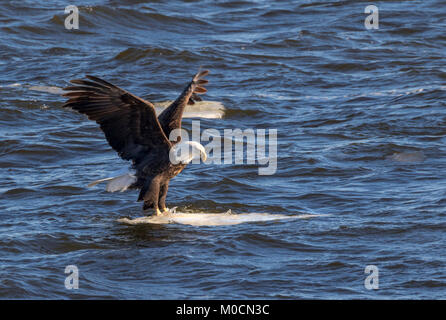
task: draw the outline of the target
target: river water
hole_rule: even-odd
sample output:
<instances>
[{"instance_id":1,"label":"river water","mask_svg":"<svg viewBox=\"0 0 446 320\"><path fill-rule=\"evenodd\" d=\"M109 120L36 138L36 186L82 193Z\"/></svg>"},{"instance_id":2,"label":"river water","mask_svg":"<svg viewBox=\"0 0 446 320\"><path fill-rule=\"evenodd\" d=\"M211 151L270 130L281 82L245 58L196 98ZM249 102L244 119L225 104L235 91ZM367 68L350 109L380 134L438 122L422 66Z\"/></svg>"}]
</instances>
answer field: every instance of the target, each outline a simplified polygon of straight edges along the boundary
<instances>
[{"instance_id":1,"label":"river water","mask_svg":"<svg viewBox=\"0 0 446 320\"><path fill-rule=\"evenodd\" d=\"M379 12L379 29L365 29L367 1L212 1L208 0L172 1L104 0L75 1L79 11L79 29L65 29L67 1L0 1L0 3L0 298L53 299L115 298L120 299L405 299L445 299L446 115L445 111L446 85L446 6L444 1L376 1ZM192 164L171 182L166 204L178 212L192 214L225 214L226 219L243 219L243 223L165 224L123 224L116 220L143 216L136 192L107 193L102 186L86 188L91 181L109 176L127 166L108 145L97 125L78 113L60 108L64 101L59 93L69 80L92 73L153 102L173 101L199 67L211 70L204 101L183 120L183 127L191 131L193 121L200 121L200 129L277 130L277 171L268 175L259 175L260 163ZM75 265L79 275L79 289L67 289L65 267ZM366 266L374 266L371 274L365 273Z\"/></svg>"}]
</instances>

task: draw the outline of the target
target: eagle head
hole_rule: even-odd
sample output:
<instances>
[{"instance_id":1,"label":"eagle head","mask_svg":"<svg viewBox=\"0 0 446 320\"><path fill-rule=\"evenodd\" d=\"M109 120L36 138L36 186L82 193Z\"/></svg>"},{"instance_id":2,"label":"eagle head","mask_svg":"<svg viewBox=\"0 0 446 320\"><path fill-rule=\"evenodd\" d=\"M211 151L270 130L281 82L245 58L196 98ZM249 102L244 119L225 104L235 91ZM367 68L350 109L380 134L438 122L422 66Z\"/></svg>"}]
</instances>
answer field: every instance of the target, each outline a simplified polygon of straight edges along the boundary
<instances>
[{"instance_id":1,"label":"eagle head","mask_svg":"<svg viewBox=\"0 0 446 320\"><path fill-rule=\"evenodd\" d=\"M207 160L207 155L204 146L199 143L195 141L186 141L175 144L170 150L169 155L170 160L172 164L180 164L178 163L186 164L190 163L193 159L200 159L200 157L203 162Z\"/></svg>"}]
</instances>

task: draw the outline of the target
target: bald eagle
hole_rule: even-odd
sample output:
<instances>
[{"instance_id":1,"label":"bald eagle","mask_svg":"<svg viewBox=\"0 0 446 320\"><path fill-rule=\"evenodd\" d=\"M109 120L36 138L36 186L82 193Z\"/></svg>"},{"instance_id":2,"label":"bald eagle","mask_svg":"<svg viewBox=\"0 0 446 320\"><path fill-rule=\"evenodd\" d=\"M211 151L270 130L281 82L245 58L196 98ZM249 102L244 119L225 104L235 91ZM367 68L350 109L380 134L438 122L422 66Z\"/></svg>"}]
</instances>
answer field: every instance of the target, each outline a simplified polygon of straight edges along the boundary
<instances>
[{"instance_id":1,"label":"bald eagle","mask_svg":"<svg viewBox=\"0 0 446 320\"><path fill-rule=\"evenodd\" d=\"M94 76L87 75L85 80L70 80L73 85L63 89L69 92L62 94L69 99L62 107L71 108L87 116L98 123L111 147L117 152L122 159L131 161L134 173L114 178L103 179L96 181L92 185L109 180L107 191L114 191L130 189L140 189L138 201L143 201L143 211L153 208L155 215L160 215L168 211L165 202L170 179L178 175L194 158L201 158L204 162L207 156L204 148L201 144L192 141L182 142L180 137L175 142L168 139L172 130L180 129L184 110L187 104L192 104L202 99L197 95L208 92L203 86L209 82L203 78L210 73L206 70L197 73L176 100L172 103L157 117L154 106L151 102L144 100L106 81ZM185 144L192 149L189 155L175 158L177 151L181 144ZM173 155L176 161L171 161Z\"/></svg>"}]
</instances>

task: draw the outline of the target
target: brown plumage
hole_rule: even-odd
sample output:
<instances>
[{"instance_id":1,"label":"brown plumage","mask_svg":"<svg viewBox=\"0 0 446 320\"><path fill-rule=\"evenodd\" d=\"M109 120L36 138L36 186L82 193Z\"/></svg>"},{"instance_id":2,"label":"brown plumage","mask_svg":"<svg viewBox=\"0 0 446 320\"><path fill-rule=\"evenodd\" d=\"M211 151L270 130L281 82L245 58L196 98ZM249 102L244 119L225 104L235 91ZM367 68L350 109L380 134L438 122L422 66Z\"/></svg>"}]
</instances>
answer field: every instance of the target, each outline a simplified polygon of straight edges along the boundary
<instances>
[{"instance_id":1,"label":"brown plumage","mask_svg":"<svg viewBox=\"0 0 446 320\"><path fill-rule=\"evenodd\" d=\"M170 179L177 175L185 167L185 163L172 164L169 159L170 148L179 141L171 142L168 138L172 130L181 128L182 115L187 104L193 104L201 99L198 95L207 91L203 86L209 82L203 78L210 72L206 70L196 74L177 99L157 117L152 103L136 96L104 80L90 75L85 76L89 80L70 80L73 85L63 89L69 92L64 94L69 100L62 106L71 108L85 115L99 124L109 144L123 159L132 161L132 165L136 172L136 182L130 187L140 189L138 201L144 200L144 209L153 208L159 214L159 208L164 211L166 210L165 200Z\"/></svg>"}]
</instances>

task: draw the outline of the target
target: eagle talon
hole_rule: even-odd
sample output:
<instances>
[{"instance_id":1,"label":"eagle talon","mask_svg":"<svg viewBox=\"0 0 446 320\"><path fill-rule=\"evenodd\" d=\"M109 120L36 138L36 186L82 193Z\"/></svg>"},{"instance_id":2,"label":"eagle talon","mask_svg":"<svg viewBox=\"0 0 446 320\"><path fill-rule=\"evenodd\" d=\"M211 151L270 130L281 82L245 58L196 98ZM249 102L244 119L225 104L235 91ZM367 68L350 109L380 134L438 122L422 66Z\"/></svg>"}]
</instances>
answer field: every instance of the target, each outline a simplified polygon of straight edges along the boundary
<instances>
[{"instance_id":1,"label":"eagle talon","mask_svg":"<svg viewBox=\"0 0 446 320\"><path fill-rule=\"evenodd\" d=\"M166 215L170 212L168 208L163 208L165 209L158 209L156 214L159 215Z\"/></svg>"}]
</instances>

